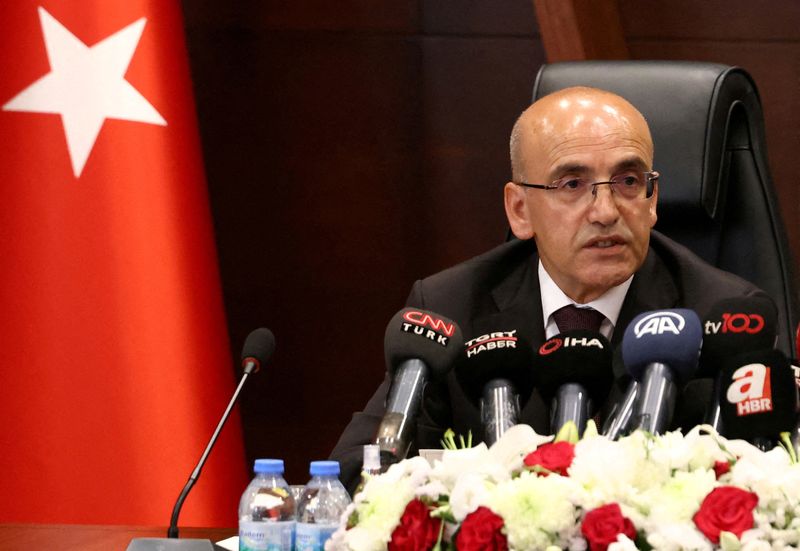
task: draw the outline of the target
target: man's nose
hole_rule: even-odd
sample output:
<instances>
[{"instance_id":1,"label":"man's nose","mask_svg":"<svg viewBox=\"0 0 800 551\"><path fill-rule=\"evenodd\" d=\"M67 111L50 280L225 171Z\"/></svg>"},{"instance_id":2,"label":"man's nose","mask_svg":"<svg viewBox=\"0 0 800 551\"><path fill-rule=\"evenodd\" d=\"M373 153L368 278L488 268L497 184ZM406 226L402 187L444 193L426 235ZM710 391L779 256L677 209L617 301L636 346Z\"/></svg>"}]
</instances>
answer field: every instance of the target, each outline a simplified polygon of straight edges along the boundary
<instances>
[{"instance_id":1,"label":"man's nose","mask_svg":"<svg viewBox=\"0 0 800 551\"><path fill-rule=\"evenodd\" d=\"M594 187L590 205L589 218L591 222L597 222L604 225L612 225L619 217L619 211L615 196L610 185L606 184L599 184Z\"/></svg>"}]
</instances>

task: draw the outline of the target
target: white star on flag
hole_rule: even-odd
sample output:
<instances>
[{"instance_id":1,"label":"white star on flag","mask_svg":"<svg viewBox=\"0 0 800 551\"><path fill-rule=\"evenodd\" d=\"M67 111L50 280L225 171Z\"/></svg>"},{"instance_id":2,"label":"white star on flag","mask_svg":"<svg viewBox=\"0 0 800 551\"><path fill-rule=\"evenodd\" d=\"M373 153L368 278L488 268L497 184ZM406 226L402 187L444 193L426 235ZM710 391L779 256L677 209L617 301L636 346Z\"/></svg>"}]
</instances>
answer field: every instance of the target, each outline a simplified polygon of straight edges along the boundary
<instances>
[{"instance_id":1,"label":"white star on flag","mask_svg":"<svg viewBox=\"0 0 800 551\"><path fill-rule=\"evenodd\" d=\"M38 11L51 70L3 105L3 110L55 114L61 116L74 175L77 179L81 174L105 120L116 119L162 125L168 124L159 113L124 77L142 34L147 18L142 18L89 47L74 35L44 9L39 6Z\"/></svg>"}]
</instances>

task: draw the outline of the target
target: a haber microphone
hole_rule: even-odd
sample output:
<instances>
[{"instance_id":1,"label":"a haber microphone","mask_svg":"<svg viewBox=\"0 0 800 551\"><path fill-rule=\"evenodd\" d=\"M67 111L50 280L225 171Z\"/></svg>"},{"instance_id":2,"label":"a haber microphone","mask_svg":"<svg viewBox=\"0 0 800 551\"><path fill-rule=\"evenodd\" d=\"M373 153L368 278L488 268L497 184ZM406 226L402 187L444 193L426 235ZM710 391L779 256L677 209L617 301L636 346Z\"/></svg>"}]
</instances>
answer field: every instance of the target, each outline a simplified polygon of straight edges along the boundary
<instances>
[{"instance_id":1,"label":"a haber microphone","mask_svg":"<svg viewBox=\"0 0 800 551\"><path fill-rule=\"evenodd\" d=\"M746 352L726 360L721 370L722 380L721 410L725 437L745 439L764 450L773 447L780 433L792 431L795 427L797 404L797 389L793 372L785 355L778 350L767 350Z\"/></svg>"},{"instance_id":2,"label":"a haber microphone","mask_svg":"<svg viewBox=\"0 0 800 551\"><path fill-rule=\"evenodd\" d=\"M627 326L622 343L622 354L624 363L629 375L638 382L631 428L645 430L658 435L667 430L673 416L678 390L692 377L697 367L702 338L700 319L694 311L686 309L669 309L647 312L639 315Z\"/></svg>"},{"instance_id":3,"label":"a haber microphone","mask_svg":"<svg viewBox=\"0 0 800 551\"><path fill-rule=\"evenodd\" d=\"M753 296L730 298L719 301L710 309L703 324L704 334L699 366L696 377L714 377L712 397L705 414L704 421L718 431L723 432L720 412L722 377L720 370L722 366L728 359L748 351L772 349L776 341L777 321L777 309L772 300L765 296Z\"/></svg>"},{"instance_id":4,"label":"a haber microphone","mask_svg":"<svg viewBox=\"0 0 800 551\"><path fill-rule=\"evenodd\" d=\"M611 347L607 339L599 333L581 330L562 333L547 340L539 349L535 359L535 369L536 385L544 399L551 402L551 430L555 435L567 421L575 422L581 435L589 418L593 415L595 410L607 397L613 381Z\"/></svg>"},{"instance_id":5,"label":"a haber microphone","mask_svg":"<svg viewBox=\"0 0 800 551\"><path fill-rule=\"evenodd\" d=\"M412 440L414 420L420 408L424 387L427 380L443 378L456 361L463 345L461 330L455 322L435 313L417 308L405 308L396 314L387 325L384 342L386 359L392 382L386 406L386 411L378 429L374 442L380 446L382 464L388 464L400 461L406 457Z\"/></svg>"},{"instance_id":6,"label":"a haber microphone","mask_svg":"<svg viewBox=\"0 0 800 551\"><path fill-rule=\"evenodd\" d=\"M488 332L466 341L462 355L455 368L456 378L464 392L473 405L480 409L481 421L484 428L484 442L488 445L492 445L511 427L518 424L520 409L520 396L524 402L530 395L533 389L533 351L531 345L523 338L518 335L517 325L507 324L498 324L496 330Z\"/></svg>"},{"instance_id":7,"label":"a haber microphone","mask_svg":"<svg viewBox=\"0 0 800 551\"><path fill-rule=\"evenodd\" d=\"M229 416L248 377L257 372L271 358L275 348L275 339L273 334L269 329L260 328L251 332L246 339L242 349L241 362L243 369L243 374L228 404L201 457L182 490L174 506L166 538L133 538L126 551L195 551L220 549L208 540L198 539L179 539L178 522L179 516L183 503L199 477L202 469L223 427Z\"/></svg>"}]
</instances>

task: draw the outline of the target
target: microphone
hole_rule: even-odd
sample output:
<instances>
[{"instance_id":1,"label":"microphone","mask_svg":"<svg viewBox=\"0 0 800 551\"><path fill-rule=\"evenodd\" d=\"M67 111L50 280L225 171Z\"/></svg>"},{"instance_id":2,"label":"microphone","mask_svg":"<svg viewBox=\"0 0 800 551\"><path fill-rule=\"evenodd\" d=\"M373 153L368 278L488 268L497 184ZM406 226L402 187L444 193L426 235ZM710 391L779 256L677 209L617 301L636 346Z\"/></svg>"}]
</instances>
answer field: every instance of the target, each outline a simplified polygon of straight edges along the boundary
<instances>
[{"instance_id":1,"label":"microphone","mask_svg":"<svg viewBox=\"0 0 800 551\"><path fill-rule=\"evenodd\" d=\"M774 445L780 432L795 430L797 403L797 389L793 371L787 358L779 350L766 350L745 352L727 360L721 370L722 383L721 408L725 437L746 439L761 449L771 449Z\"/></svg>"},{"instance_id":2,"label":"microphone","mask_svg":"<svg viewBox=\"0 0 800 551\"><path fill-rule=\"evenodd\" d=\"M429 378L440 379L444 377L457 358L463 343L462 332L455 322L432 312L416 308L404 308L389 321L385 333L384 344L388 370L392 377L392 383L387 400L386 411L375 436L374 443L380 446L382 464L390 464L405 459L411 444L413 429L413 421L419 410L425 383Z\"/></svg>"},{"instance_id":3,"label":"microphone","mask_svg":"<svg viewBox=\"0 0 800 551\"><path fill-rule=\"evenodd\" d=\"M703 324L704 335L697 377L715 377L711 400L703 420L719 432L723 432L720 409L722 377L720 369L727 359L747 351L767 349L773 349L777 335L777 309L772 300L765 296L753 296L725 299L717 302L710 310Z\"/></svg>"},{"instance_id":4,"label":"microphone","mask_svg":"<svg viewBox=\"0 0 800 551\"><path fill-rule=\"evenodd\" d=\"M631 379L625 393L622 398L618 403L614 404L605 421L602 430L602 434L612 440L616 440L626 432L632 419L639 388L637 380Z\"/></svg>"},{"instance_id":5,"label":"microphone","mask_svg":"<svg viewBox=\"0 0 800 551\"><path fill-rule=\"evenodd\" d=\"M700 320L696 313L687 309L668 309L642 313L632 320L624 333L622 343L622 357L629 375L638 382L638 386L632 421L634 428L642 429L654 434L661 434L668 428L673 416L678 389L691 378L697 367L702 337Z\"/></svg>"},{"instance_id":6,"label":"microphone","mask_svg":"<svg viewBox=\"0 0 800 551\"><path fill-rule=\"evenodd\" d=\"M160 551L164 550L187 551L213 550L219 548L208 540L198 539L175 539L179 537L178 524L179 516L183 503L199 477L203 467L221 431L231 412L246 381L250 375L256 373L271 357L275 348L275 339L273 334L269 329L260 328L251 332L246 339L242 349L241 362L243 369L243 375L231 399L209 441L200 459L182 490L174 506L167 534L168 539L160 538L133 538L126 551Z\"/></svg>"},{"instance_id":7,"label":"microphone","mask_svg":"<svg viewBox=\"0 0 800 551\"><path fill-rule=\"evenodd\" d=\"M595 406L601 404L607 397L613 381L611 347L607 339L599 333L582 330L576 330L559 334L545 341L539 349L535 361L536 384L544 399L551 402L551 431L555 434L570 420L577 425L579 434L583 433L588 420L594 413Z\"/></svg>"},{"instance_id":8,"label":"microphone","mask_svg":"<svg viewBox=\"0 0 800 551\"><path fill-rule=\"evenodd\" d=\"M511 427L519 423L520 407L519 396L522 395L526 401L533 389L533 348L510 324L505 326L499 324L504 330L491 331L466 341L464 352L455 368L456 378L471 403L480 409L481 421L484 428L484 442L488 445L492 445Z\"/></svg>"}]
</instances>

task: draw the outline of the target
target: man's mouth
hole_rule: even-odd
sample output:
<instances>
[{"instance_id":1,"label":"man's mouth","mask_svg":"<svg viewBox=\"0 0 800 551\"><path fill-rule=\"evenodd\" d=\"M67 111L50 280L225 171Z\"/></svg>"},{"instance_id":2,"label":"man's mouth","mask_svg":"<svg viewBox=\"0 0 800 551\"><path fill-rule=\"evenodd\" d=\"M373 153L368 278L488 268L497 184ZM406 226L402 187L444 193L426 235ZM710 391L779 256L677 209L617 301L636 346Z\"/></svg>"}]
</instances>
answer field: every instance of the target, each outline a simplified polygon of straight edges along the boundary
<instances>
[{"instance_id":1,"label":"man's mouth","mask_svg":"<svg viewBox=\"0 0 800 551\"><path fill-rule=\"evenodd\" d=\"M605 249L613 247L617 245L622 245L626 242L621 238L616 236L612 236L607 238L600 238L591 240L587 245L588 248L592 248Z\"/></svg>"}]
</instances>

